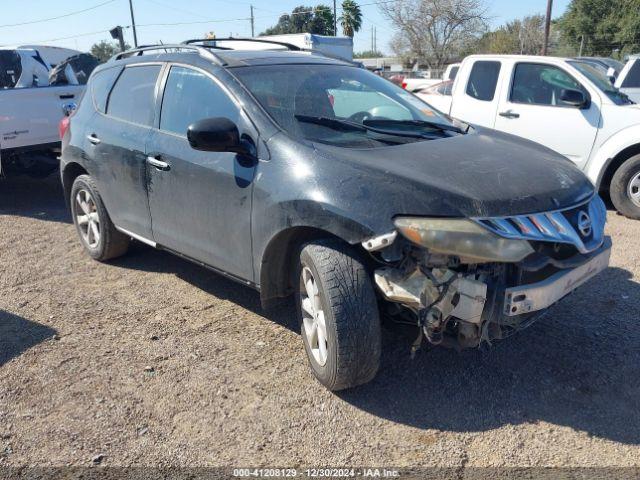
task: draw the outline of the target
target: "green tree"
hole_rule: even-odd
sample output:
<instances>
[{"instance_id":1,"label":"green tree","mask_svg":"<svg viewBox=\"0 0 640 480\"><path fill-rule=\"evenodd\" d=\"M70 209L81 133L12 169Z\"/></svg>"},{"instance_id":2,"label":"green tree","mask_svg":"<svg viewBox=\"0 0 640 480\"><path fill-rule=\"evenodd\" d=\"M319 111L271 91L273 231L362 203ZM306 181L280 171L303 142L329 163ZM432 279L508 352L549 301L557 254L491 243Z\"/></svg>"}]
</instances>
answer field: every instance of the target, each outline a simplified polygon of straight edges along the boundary
<instances>
[{"instance_id":1,"label":"green tree","mask_svg":"<svg viewBox=\"0 0 640 480\"><path fill-rule=\"evenodd\" d=\"M324 5L319 5L315 7L299 6L293 9L291 14L282 15L276 25L265 30L261 35L275 35L297 33L309 33L323 35L333 35L333 26L334 18L331 7Z\"/></svg>"},{"instance_id":2,"label":"green tree","mask_svg":"<svg viewBox=\"0 0 640 480\"><path fill-rule=\"evenodd\" d=\"M343 0L342 7L343 12L342 16L338 19L342 27L343 33L345 36L353 38L354 34L359 31L362 25L362 13L358 4L353 0Z\"/></svg>"},{"instance_id":3,"label":"green tree","mask_svg":"<svg viewBox=\"0 0 640 480\"><path fill-rule=\"evenodd\" d=\"M620 55L637 51L640 46L640 0L572 0L566 12L558 22L563 41L572 47L577 52L583 44L583 55L595 55L610 56L616 50Z\"/></svg>"},{"instance_id":4,"label":"green tree","mask_svg":"<svg viewBox=\"0 0 640 480\"><path fill-rule=\"evenodd\" d=\"M101 63L105 62L114 55L120 52L120 48L118 44L114 42L110 42L103 40L91 46L90 53L98 58ZM125 43L125 49L132 48L127 44Z\"/></svg>"},{"instance_id":5,"label":"green tree","mask_svg":"<svg viewBox=\"0 0 640 480\"><path fill-rule=\"evenodd\" d=\"M381 51L365 50L367 51L363 51L354 53L353 57L356 58L380 58L384 56L384 55Z\"/></svg>"}]
</instances>

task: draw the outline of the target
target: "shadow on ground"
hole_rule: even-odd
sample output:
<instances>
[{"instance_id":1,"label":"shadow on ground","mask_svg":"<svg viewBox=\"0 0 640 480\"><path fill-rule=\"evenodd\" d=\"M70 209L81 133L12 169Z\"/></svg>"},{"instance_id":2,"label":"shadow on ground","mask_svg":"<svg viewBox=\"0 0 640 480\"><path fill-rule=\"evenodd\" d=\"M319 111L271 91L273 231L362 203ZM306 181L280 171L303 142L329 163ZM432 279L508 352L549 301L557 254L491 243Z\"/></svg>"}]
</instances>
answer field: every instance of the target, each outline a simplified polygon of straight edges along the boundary
<instances>
[{"instance_id":1,"label":"shadow on ground","mask_svg":"<svg viewBox=\"0 0 640 480\"><path fill-rule=\"evenodd\" d=\"M14 215L34 218L47 221L70 223L72 219L65 206L59 174L57 172L44 179L33 179L28 177L0 178L0 215Z\"/></svg>"},{"instance_id":2,"label":"shadow on ground","mask_svg":"<svg viewBox=\"0 0 640 480\"><path fill-rule=\"evenodd\" d=\"M26 319L3 310L0 310L0 367L14 358L20 355L30 348L52 337L57 333L54 329Z\"/></svg>"},{"instance_id":3,"label":"shadow on ground","mask_svg":"<svg viewBox=\"0 0 640 480\"><path fill-rule=\"evenodd\" d=\"M447 431L483 431L507 425L542 421L570 427L596 436L633 444L640 443L640 364L640 336L635 299L640 298L640 285L632 280L629 271L611 268L552 309L549 314L525 331L492 346L460 353L442 348L425 348L412 360L409 354L409 339L405 331L385 330L382 365L378 376L371 383L350 391L337 393L341 399L361 409L383 418L423 429L437 429ZM233 302L293 331L298 332L293 305L289 304L270 312L261 311L258 294L253 290L166 253L139 246L130 255L115 262L119 267L170 273L216 297Z\"/></svg>"},{"instance_id":4,"label":"shadow on ground","mask_svg":"<svg viewBox=\"0 0 640 480\"><path fill-rule=\"evenodd\" d=\"M640 286L625 269L610 268L552 309L546 317L518 335L487 348L459 353L439 348L425 349L410 360L408 338L395 331L385 331L381 371L373 382L356 389L337 394L342 400L379 417L418 428L471 432L540 421L568 427L596 436L630 444L640 444L640 335L637 301L640 296ZM136 245L129 255L113 262L120 267L155 272L170 273L217 298L226 299L294 331L298 331L294 310L290 304L269 312L262 312L258 294L252 290L167 253ZM57 178L53 176L43 181L21 179L0 181L0 212L66 222L68 218ZM0 365L54 334L53 330L0 310Z\"/></svg>"}]
</instances>

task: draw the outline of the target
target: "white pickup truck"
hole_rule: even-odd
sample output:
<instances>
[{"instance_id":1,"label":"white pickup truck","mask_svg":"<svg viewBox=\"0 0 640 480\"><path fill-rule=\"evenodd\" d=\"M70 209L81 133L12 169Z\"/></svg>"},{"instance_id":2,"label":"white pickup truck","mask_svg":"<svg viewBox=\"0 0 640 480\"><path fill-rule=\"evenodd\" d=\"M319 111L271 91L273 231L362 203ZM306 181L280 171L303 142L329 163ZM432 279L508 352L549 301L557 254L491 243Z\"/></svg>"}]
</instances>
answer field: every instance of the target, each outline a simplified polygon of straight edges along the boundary
<instances>
[{"instance_id":1,"label":"white pickup truck","mask_svg":"<svg viewBox=\"0 0 640 480\"><path fill-rule=\"evenodd\" d=\"M440 83L454 80L460 67L460 63L455 63L447 66L442 78L429 79L425 78L405 78L403 81L401 86L408 91L415 93Z\"/></svg>"},{"instance_id":2,"label":"white pickup truck","mask_svg":"<svg viewBox=\"0 0 640 480\"><path fill-rule=\"evenodd\" d=\"M46 46L0 47L0 175L25 174L38 177L47 175L57 168L60 143L58 126L62 117L72 111L83 93L87 79L98 61L89 55L73 50Z\"/></svg>"},{"instance_id":3,"label":"white pickup truck","mask_svg":"<svg viewBox=\"0 0 640 480\"><path fill-rule=\"evenodd\" d=\"M579 60L536 56L479 55L466 57L448 94L430 92L416 93L420 98L440 110L468 123L495 129L534 141L566 156L585 172L591 181L602 190L609 191L611 199L618 211L631 218L640 219L640 108L610 83L608 78L592 66Z\"/></svg>"}]
</instances>

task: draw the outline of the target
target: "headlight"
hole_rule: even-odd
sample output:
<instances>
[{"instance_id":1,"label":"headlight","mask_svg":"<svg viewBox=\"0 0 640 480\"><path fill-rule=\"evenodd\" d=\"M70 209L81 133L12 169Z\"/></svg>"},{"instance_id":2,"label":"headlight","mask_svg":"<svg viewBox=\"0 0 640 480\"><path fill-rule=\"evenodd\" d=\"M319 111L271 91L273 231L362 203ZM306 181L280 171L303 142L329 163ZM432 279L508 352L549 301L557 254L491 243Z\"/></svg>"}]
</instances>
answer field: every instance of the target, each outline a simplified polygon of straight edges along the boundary
<instances>
[{"instance_id":1,"label":"headlight","mask_svg":"<svg viewBox=\"0 0 640 480\"><path fill-rule=\"evenodd\" d=\"M480 262L518 262L535 251L528 241L502 238L468 219L449 219L406 217L397 217L394 222L399 231L409 240L416 244L427 248L433 252L458 256Z\"/></svg>"}]
</instances>

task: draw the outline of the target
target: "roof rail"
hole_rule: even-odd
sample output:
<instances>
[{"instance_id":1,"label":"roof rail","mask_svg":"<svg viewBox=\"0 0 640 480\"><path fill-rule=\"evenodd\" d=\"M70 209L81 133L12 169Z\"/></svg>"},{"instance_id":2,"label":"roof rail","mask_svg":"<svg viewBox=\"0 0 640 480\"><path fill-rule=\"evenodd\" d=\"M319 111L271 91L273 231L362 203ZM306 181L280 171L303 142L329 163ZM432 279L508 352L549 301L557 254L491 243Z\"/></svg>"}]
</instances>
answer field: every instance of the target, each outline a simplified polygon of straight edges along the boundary
<instances>
[{"instance_id":1,"label":"roof rail","mask_svg":"<svg viewBox=\"0 0 640 480\"><path fill-rule=\"evenodd\" d=\"M184 44L158 44L156 45L146 45L121 52L113 56L109 61L115 61L124 58L143 54L143 52L165 50L165 51L174 50L190 50L196 52L201 56L220 64L224 63L219 57L209 50L201 46Z\"/></svg>"},{"instance_id":2,"label":"roof rail","mask_svg":"<svg viewBox=\"0 0 640 480\"><path fill-rule=\"evenodd\" d=\"M243 38L225 37L227 38L193 39L187 40L182 43L185 45L191 45L197 43L208 43L221 41L226 42L232 41L239 42L249 42L269 44L285 47L291 51L299 51L303 49L290 43L254 38ZM206 45L199 45L204 48L214 48L227 50L230 48L214 45Z\"/></svg>"}]
</instances>

